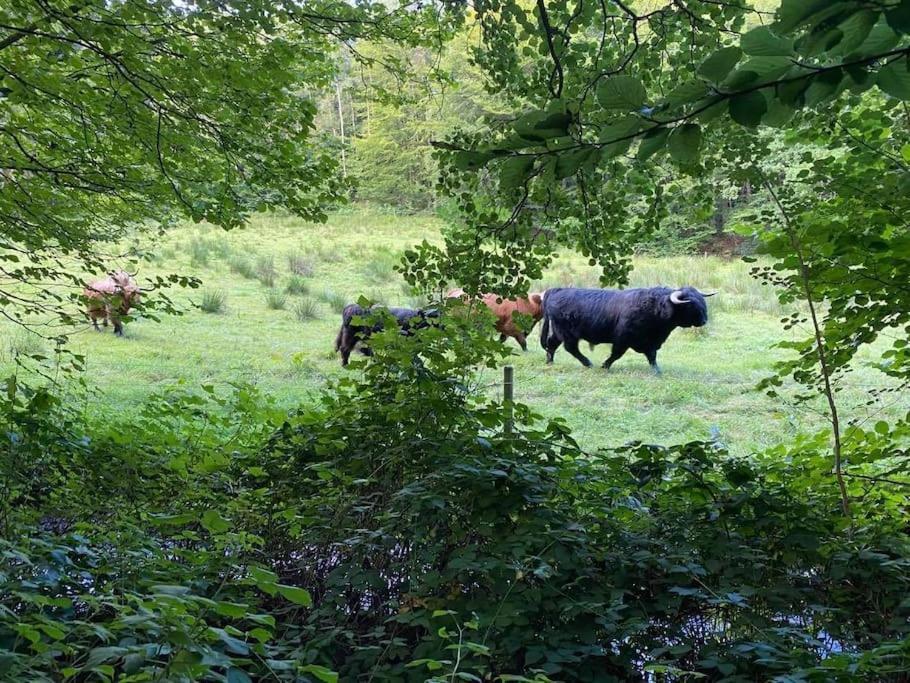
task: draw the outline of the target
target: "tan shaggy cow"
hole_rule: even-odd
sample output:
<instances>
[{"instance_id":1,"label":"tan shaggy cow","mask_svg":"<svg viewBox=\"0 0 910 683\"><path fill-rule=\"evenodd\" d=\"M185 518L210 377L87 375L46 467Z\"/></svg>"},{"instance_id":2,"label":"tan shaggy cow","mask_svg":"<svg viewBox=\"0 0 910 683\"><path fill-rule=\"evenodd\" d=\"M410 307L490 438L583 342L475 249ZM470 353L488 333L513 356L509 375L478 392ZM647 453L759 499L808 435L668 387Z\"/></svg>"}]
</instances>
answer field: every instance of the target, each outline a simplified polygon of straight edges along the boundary
<instances>
[{"instance_id":1,"label":"tan shaggy cow","mask_svg":"<svg viewBox=\"0 0 910 683\"><path fill-rule=\"evenodd\" d=\"M530 333L534 326L543 317L542 302L542 296L538 293L530 293L528 298L506 299L496 294L488 293L480 297L483 302L495 316L496 320L495 326L500 335L500 341L504 342L507 337L514 337L523 350L527 351L526 335ZM532 321L528 329L522 329L514 318L513 313L528 315ZM448 298L459 298L467 300L467 296L463 289L452 289L447 295Z\"/></svg>"},{"instance_id":2,"label":"tan shaggy cow","mask_svg":"<svg viewBox=\"0 0 910 683\"><path fill-rule=\"evenodd\" d=\"M95 329L101 331L97 321L101 320L106 327L111 321L116 335L123 336L123 326L121 318L129 313L130 308L137 303L140 297L140 289L131 275L125 271L119 270L111 273L105 278L88 283L83 290L83 295L86 301L86 311Z\"/></svg>"}]
</instances>

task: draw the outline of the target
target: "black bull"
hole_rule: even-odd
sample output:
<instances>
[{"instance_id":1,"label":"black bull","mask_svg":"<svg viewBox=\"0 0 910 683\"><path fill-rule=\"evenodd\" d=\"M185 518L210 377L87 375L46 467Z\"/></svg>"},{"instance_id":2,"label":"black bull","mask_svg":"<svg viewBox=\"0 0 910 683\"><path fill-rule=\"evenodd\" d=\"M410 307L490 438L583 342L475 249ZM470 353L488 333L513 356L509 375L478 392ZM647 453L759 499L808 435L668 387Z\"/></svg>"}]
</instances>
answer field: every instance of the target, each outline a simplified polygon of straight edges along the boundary
<instances>
[{"instance_id":1,"label":"black bull","mask_svg":"<svg viewBox=\"0 0 910 683\"><path fill-rule=\"evenodd\" d=\"M590 367L592 363L578 348L579 341L583 340L593 344L612 343L612 352L602 366L607 369L629 349L644 354L656 373L661 373L656 361L657 352L676 327L699 327L706 324L708 317L705 296L695 288L686 287L676 290L665 287L621 290L553 288L544 293L541 344L547 353L547 363L552 363L554 353L561 344L585 366Z\"/></svg>"},{"instance_id":2,"label":"black bull","mask_svg":"<svg viewBox=\"0 0 910 683\"><path fill-rule=\"evenodd\" d=\"M350 355L357 344L361 343L360 351L365 355L372 355L371 350L364 345L370 335L383 329L382 314L391 314L395 319L402 334L409 335L411 330L422 329L434 324L432 320L439 317L439 312L434 309L427 310L377 306L367 309L355 304L350 304L342 310L342 324L335 341L335 351L341 353L343 367L348 364ZM365 322L355 323L354 317L363 318Z\"/></svg>"}]
</instances>

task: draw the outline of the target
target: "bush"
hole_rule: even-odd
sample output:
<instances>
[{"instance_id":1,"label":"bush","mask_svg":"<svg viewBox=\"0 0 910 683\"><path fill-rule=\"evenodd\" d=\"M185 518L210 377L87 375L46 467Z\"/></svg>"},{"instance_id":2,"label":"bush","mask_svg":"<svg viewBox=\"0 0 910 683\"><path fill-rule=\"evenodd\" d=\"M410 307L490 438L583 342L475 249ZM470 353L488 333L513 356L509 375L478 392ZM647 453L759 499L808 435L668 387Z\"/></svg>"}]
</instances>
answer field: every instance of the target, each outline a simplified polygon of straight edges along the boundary
<instances>
[{"instance_id":1,"label":"bush","mask_svg":"<svg viewBox=\"0 0 910 683\"><path fill-rule=\"evenodd\" d=\"M290 276L285 287L285 291L289 294L294 295L303 295L309 293L309 284L305 277L295 274Z\"/></svg>"},{"instance_id":2,"label":"bush","mask_svg":"<svg viewBox=\"0 0 910 683\"><path fill-rule=\"evenodd\" d=\"M273 256L269 255L262 255L257 258L255 269L256 275L260 282L267 287L274 287L278 276L277 270L275 266L275 261Z\"/></svg>"},{"instance_id":3,"label":"bush","mask_svg":"<svg viewBox=\"0 0 910 683\"><path fill-rule=\"evenodd\" d=\"M695 673L709 680L889 680L910 666L908 495L901 483L850 481L855 523L839 515L827 438L813 438L748 459L732 457L713 444L697 442L667 448L640 444L586 454L560 421L543 421L524 406L490 402L470 390L473 367L495 365L507 353L487 334L473 334L471 321L450 317L444 331L429 326L408 337L391 328L371 336L372 360L321 398L288 413L246 386L163 391L133 412L87 424L74 403L11 383L0 395L0 429L10 436L0 454L5 495L0 496L0 629L4 680L50 680L101 675L109 680L362 680L488 680L511 676L540 681L681 680ZM871 456L883 435L871 430L856 447ZM893 468L893 457L883 457L878 474Z\"/></svg>"},{"instance_id":4,"label":"bush","mask_svg":"<svg viewBox=\"0 0 910 683\"><path fill-rule=\"evenodd\" d=\"M294 313L297 319L301 321L306 321L318 318L319 316L319 307L317 302L310 298L306 297L297 302L294 307Z\"/></svg>"},{"instance_id":5,"label":"bush","mask_svg":"<svg viewBox=\"0 0 910 683\"><path fill-rule=\"evenodd\" d=\"M201 310L208 313L223 313L226 308L227 294L222 290L207 290L202 292L202 299L200 305Z\"/></svg>"},{"instance_id":6,"label":"bush","mask_svg":"<svg viewBox=\"0 0 910 683\"><path fill-rule=\"evenodd\" d=\"M271 289L266 293L265 300L268 308L274 310L283 310L287 304L287 295L279 290Z\"/></svg>"},{"instance_id":7,"label":"bush","mask_svg":"<svg viewBox=\"0 0 910 683\"><path fill-rule=\"evenodd\" d=\"M302 254L298 252L287 254L287 259L289 270L292 274L303 277L311 277L315 271L315 263L313 258Z\"/></svg>"}]
</instances>

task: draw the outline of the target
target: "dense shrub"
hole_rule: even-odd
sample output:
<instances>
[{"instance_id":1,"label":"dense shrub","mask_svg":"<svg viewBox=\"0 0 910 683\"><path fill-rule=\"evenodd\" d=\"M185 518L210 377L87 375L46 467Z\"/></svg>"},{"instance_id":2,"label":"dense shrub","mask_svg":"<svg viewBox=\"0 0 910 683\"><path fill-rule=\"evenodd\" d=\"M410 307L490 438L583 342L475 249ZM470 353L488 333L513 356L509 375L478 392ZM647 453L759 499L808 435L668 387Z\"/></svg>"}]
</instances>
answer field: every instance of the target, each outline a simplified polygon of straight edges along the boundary
<instances>
[{"instance_id":1,"label":"dense shrub","mask_svg":"<svg viewBox=\"0 0 910 683\"><path fill-rule=\"evenodd\" d=\"M689 672L717 680L868 680L906 669L908 661L910 555L905 520L906 492L884 483L855 498L854 525L840 515L823 439L802 441L790 451L734 459L712 444L694 443L668 448L636 444L616 451L583 452L559 421L544 423L524 407L485 402L468 390L469 367L492 364L502 346L470 335L470 322L450 318L445 330L430 327L407 339L391 328L370 340L375 355L316 406L285 414L250 387L237 386L228 394L180 389L154 396L137 416L87 423L48 393L12 387L0 413L12 447L0 451L7 495L0 499L3 545L0 555L0 675L17 680L57 680L66 676L121 678L331 680L359 680L491 679L504 674L578 681L684 680Z\"/></svg>"}]
</instances>

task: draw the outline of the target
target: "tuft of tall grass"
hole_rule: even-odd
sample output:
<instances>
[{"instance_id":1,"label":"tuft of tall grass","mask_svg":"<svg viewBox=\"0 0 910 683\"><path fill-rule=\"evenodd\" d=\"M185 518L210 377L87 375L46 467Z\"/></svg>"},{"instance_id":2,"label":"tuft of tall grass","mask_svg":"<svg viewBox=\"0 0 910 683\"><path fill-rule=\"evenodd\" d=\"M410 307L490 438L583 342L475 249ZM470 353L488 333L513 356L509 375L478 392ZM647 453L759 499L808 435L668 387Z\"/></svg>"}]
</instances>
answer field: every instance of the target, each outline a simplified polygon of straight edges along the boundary
<instances>
[{"instance_id":1,"label":"tuft of tall grass","mask_svg":"<svg viewBox=\"0 0 910 683\"><path fill-rule=\"evenodd\" d=\"M277 289L270 289L265 296L265 301L269 309L276 310L282 310L286 307L288 299L287 294Z\"/></svg>"},{"instance_id":2,"label":"tuft of tall grass","mask_svg":"<svg viewBox=\"0 0 910 683\"><path fill-rule=\"evenodd\" d=\"M213 258L225 258L230 252L230 248L228 243L224 237L207 237L196 235L191 238L189 243L190 261L193 266L207 266Z\"/></svg>"},{"instance_id":3,"label":"tuft of tall grass","mask_svg":"<svg viewBox=\"0 0 910 683\"><path fill-rule=\"evenodd\" d=\"M313 259L325 263L338 263L346 260L346 256L342 248L332 245L334 246L322 246L310 252Z\"/></svg>"},{"instance_id":4,"label":"tuft of tall grass","mask_svg":"<svg viewBox=\"0 0 910 683\"><path fill-rule=\"evenodd\" d=\"M245 256L237 254L230 258L228 263L230 271L248 279L252 279L256 277L256 270L254 264Z\"/></svg>"},{"instance_id":5,"label":"tuft of tall grass","mask_svg":"<svg viewBox=\"0 0 910 683\"><path fill-rule=\"evenodd\" d=\"M190 263L194 266L199 267L208 265L210 260L210 249L207 241L198 237L193 237L189 243Z\"/></svg>"},{"instance_id":6,"label":"tuft of tall grass","mask_svg":"<svg viewBox=\"0 0 910 683\"><path fill-rule=\"evenodd\" d=\"M296 303L293 309L296 318L301 321L306 321L318 318L319 316L319 305L313 298L305 297Z\"/></svg>"},{"instance_id":7,"label":"tuft of tall grass","mask_svg":"<svg viewBox=\"0 0 910 683\"><path fill-rule=\"evenodd\" d=\"M309 283L302 275L293 274L288 279L285 288L286 292L291 295L306 295L309 291Z\"/></svg>"},{"instance_id":8,"label":"tuft of tall grass","mask_svg":"<svg viewBox=\"0 0 910 683\"><path fill-rule=\"evenodd\" d=\"M377 304L385 306L389 305L389 301L388 297L384 291L376 289L374 289L364 294L366 298L370 300L373 304Z\"/></svg>"},{"instance_id":9,"label":"tuft of tall grass","mask_svg":"<svg viewBox=\"0 0 910 683\"><path fill-rule=\"evenodd\" d=\"M5 351L10 361L14 361L19 357L40 355L44 355L47 350L46 340L36 333L26 329L17 327L13 333L5 340Z\"/></svg>"},{"instance_id":10,"label":"tuft of tall grass","mask_svg":"<svg viewBox=\"0 0 910 683\"><path fill-rule=\"evenodd\" d=\"M330 289L324 289L320 295L320 299L327 304L332 311L339 313L341 313L348 302L345 296Z\"/></svg>"},{"instance_id":11,"label":"tuft of tall grass","mask_svg":"<svg viewBox=\"0 0 910 683\"><path fill-rule=\"evenodd\" d=\"M274 257L270 255L262 255L257 258L255 269L256 275L262 284L268 287L274 287L278 276Z\"/></svg>"},{"instance_id":12,"label":"tuft of tall grass","mask_svg":"<svg viewBox=\"0 0 910 683\"><path fill-rule=\"evenodd\" d=\"M390 250L384 247L375 250L363 267L363 272L366 278L376 283L385 283L392 279L395 273L395 267L399 262L399 258Z\"/></svg>"},{"instance_id":13,"label":"tuft of tall grass","mask_svg":"<svg viewBox=\"0 0 910 683\"><path fill-rule=\"evenodd\" d=\"M302 277L311 277L315 271L315 261L313 257L305 255L299 252L287 253L287 261L290 273Z\"/></svg>"},{"instance_id":14,"label":"tuft of tall grass","mask_svg":"<svg viewBox=\"0 0 910 683\"><path fill-rule=\"evenodd\" d=\"M227 294L222 290L205 290L202 294L202 299L200 305L201 310L208 313L222 313L226 310Z\"/></svg>"}]
</instances>

